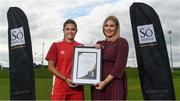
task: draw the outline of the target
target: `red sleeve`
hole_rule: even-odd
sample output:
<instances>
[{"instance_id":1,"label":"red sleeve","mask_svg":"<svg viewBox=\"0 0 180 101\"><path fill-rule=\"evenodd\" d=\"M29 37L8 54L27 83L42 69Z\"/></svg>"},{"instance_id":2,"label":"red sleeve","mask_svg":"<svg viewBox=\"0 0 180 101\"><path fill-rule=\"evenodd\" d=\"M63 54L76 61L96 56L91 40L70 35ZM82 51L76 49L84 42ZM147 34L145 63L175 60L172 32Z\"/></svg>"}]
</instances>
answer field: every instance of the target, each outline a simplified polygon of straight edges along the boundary
<instances>
[{"instance_id":1,"label":"red sleeve","mask_svg":"<svg viewBox=\"0 0 180 101\"><path fill-rule=\"evenodd\" d=\"M97 41L96 44L102 44L102 41Z\"/></svg>"},{"instance_id":2,"label":"red sleeve","mask_svg":"<svg viewBox=\"0 0 180 101\"><path fill-rule=\"evenodd\" d=\"M50 48L46 57L46 60L52 60L56 61L57 60L57 56L58 56L56 43L53 43Z\"/></svg>"},{"instance_id":3,"label":"red sleeve","mask_svg":"<svg viewBox=\"0 0 180 101\"><path fill-rule=\"evenodd\" d=\"M117 52L118 52L116 57L116 61L114 67L115 65L114 69L109 73L112 75L120 79L122 79L123 78L126 66L128 54L129 48L128 43L124 38L123 41L122 39L118 45L118 47Z\"/></svg>"}]
</instances>

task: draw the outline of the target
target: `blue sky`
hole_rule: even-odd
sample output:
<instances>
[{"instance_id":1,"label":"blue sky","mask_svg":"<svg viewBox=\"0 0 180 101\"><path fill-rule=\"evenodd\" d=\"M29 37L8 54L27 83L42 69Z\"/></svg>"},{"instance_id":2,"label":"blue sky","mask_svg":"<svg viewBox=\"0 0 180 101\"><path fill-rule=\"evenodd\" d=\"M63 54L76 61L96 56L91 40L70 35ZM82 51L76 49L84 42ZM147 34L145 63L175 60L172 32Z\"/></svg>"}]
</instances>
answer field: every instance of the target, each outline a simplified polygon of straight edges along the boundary
<instances>
[{"instance_id":1,"label":"blue sky","mask_svg":"<svg viewBox=\"0 0 180 101\"><path fill-rule=\"evenodd\" d=\"M180 0L166 0L166 2L163 0L17 0L0 0L0 59L0 63L4 66L8 66L8 57L7 26L8 28L7 21L7 16L6 14L9 7L14 6L21 8L26 14L28 18L31 34L34 62L40 65L42 56L42 43L44 43L44 58L51 44L55 41L59 41L63 39L62 24L63 26L64 21L70 18L74 19L78 25L78 32L75 39L78 41L87 45L93 45L99 40L103 40L104 38L102 31L102 24L105 18L109 15L113 15L117 16L120 21L121 29L121 36L127 39L129 43L130 48L128 60L128 66L132 66L134 62L136 66L136 64L134 45L132 34L131 24L130 21L129 8L133 2L143 2L153 7L158 14L159 15L164 32L167 45L167 49L169 46L169 37L167 33L168 30L172 30L173 33L172 40L174 66L180 66L179 59L180 54L179 50L180 50L179 40L180 36L179 32L180 20ZM48 63L44 60L46 65Z\"/></svg>"},{"instance_id":2,"label":"blue sky","mask_svg":"<svg viewBox=\"0 0 180 101\"><path fill-rule=\"evenodd\" d=\"M88 15L92 7L90 6L86 7L88 6L83 6L81 7L77 7L77 8L66 11L65 10L64 17L67 18L71 18L72 19L83 16Z\"/></svg>"},{"instance_id":3,"label":"blue sky","mask_svg":"<svg viewBox=\"0 0 180 101\"><path fill-rule=\"evenodd\" d=\"M98 0L89 4L83 5L82 5L78 7L72 9L64 10L64 17L67 18L73 18L71 19L75 18L79 18L78 17L89 15L88 14L92 11L90 10L97 6L100 5L104 4L108 4L111 3L112 4L117 2L119 0L100 0L98 1Z\"/></svg>"}]
</instances>

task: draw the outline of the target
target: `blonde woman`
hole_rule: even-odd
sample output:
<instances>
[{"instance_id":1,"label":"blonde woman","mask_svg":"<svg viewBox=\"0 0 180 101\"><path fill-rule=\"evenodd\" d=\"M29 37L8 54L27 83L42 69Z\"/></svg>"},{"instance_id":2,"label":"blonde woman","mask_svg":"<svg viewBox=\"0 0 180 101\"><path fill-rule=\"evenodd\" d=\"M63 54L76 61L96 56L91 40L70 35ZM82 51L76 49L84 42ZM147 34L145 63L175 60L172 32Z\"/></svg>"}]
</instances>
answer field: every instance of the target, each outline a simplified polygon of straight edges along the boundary
<instances>
[{"instance_id":1,"label":"blonde woman","mask_svg":"<svg viewBox=\"0 0 180 101\"><path fill-rule=\"evenodd\" d=\"M104 39L106 40L98 41L95 47L97 48L101 48L102 50L102 81L101 81L93 86L91 90L92 92L91 96L92 100L125 100L127 96L127 79L125 71L127 60L129 48L127 40L124 38L120 37L120 25L118 19L114 16L108 16L105 20L103 24L103 32L106 38Z\"/></svg>"}]
</instances>

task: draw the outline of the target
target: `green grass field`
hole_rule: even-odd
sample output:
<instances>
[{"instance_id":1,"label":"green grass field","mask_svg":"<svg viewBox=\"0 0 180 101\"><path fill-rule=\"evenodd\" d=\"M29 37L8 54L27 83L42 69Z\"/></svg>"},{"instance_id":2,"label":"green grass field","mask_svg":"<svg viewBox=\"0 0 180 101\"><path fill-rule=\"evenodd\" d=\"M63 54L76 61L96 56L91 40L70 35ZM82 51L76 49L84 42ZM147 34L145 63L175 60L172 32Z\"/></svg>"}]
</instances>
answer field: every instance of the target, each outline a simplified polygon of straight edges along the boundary
<instances>
[{"instance_id":1,"label":"green grass field","mask_svg":"<svg viewBox=\"0 0 180 101\"><path fill-rule=\"evenodd\" d=\"M52 75L46 70L48 69L35 69L35 73L36 93L36 99L39 100L49 100L51 91L52 78L51 77ZM129 67L126 71L128 76L128 100L143 100L140 84L138 73L137 69L129 69ZM9 100L9 90L10 92L9 84L9 80L8 76L9 74L8 70L0 70L0 100ZM173 73L174 89L175 87L176 99L179 100L180 100L180 70L175 70ZM90 86L84 86L85 88L85 96L86 100L89 100L90 98Z\"/></svg>"}]
</instances>

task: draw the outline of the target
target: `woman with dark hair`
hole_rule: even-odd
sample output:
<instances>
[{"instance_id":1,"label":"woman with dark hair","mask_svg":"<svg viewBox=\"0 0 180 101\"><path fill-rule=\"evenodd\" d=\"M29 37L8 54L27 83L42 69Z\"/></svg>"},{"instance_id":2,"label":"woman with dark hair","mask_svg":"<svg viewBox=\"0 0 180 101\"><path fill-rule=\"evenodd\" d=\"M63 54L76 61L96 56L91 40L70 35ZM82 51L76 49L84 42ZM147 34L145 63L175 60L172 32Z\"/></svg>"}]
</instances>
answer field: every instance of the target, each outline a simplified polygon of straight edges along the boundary
<instances>
[{"instance_id":1,"label":"woman with dark hair","mask_svg":"<svg viewBox=\"0 0 180 101\"><path fill-rule=\"evenodd\" d=\"M75 41L74 38L77 32L77 25L75 21L71 19L69 19L64 23L63 28L64 37L63 41L58 42L54 42L51 46L48 53L46 57L46 59L48 62L48 67L49 71L53 74L53 84L51 96L51 100L84 100L84 95L83 86L79 86L73 83L71 80L72 63L73 57L73 48L76 46L82 45L81 44Z\"/></svg>"},{"instance_id":2,"label":"woman with dark hair","mask_svg":"<svg viewBox=\"0 0 180 101\"><path fill-rule=\"evenodd\" d=\"M105 20L103 24L103 32L105 36L105 40L99 41L97 43L95 47L97 48L101 48L102 50L102 81L101 81L93 86L92 87L91 92L91 96L92 100L126 100L127 94L127 79L125 71L127 60L129 48L128 47L128 43L126 39L121 37L120 36L120 25L118 19L114 16L108 16Z\"/></svg>"}]
</instances>

